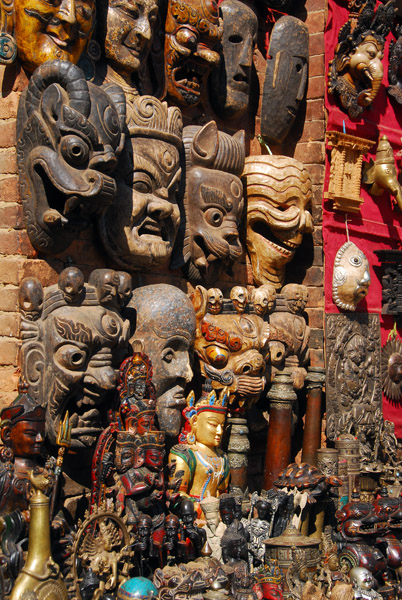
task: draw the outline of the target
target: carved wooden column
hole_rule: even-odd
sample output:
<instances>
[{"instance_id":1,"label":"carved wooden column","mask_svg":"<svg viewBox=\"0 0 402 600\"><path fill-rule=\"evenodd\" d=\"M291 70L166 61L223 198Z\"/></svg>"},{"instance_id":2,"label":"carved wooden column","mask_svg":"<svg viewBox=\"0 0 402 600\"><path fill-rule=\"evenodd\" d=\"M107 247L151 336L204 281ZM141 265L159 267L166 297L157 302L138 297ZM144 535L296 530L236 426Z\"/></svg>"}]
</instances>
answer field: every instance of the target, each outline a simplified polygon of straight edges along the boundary
<instances>
[{"instance_id":1,"label":"carved wooden column","mask_svg":"<svg viewBox=\"0 0 402 600\"><path fill-rule=\"evenodd\" d=\"M322 387L325 381L325 369L321 367L309 367L307 376L305 380L308 392L307 397L307 405L304 429L302 455L302 462L306 462L313 466L317 466L317 451L321 445L321 415L322 393Z\"/></svg>"},{"instance_id":2,"label":"carved wooden column","mask_svg":"<svg viewBox=\"0 0 402 600\"><path fill-rule=\"evenodd\" d=\"M286 370L276 374L271 387L267 395L270 400L270 417L266 451L265 459L264 472L263 487L267 490L271 488L279 473L283 469L290 463L291 453L292 413L293 404L298 399L292 385L291 373Z\"/></svg>"},{"instance_id":3,"label":"carved wooden column","mask_svg":"<svg viewBox=\"0 0 402 600\"><path fill-rule=\"evenodd\" d=\"M248 433L247 420L244 418L229 416L227 421L230 428L230 435L228 447L228 455L231 477L231 488L239 488L243 493L247 487L247 477L248 453L250 449L250 443L248 437Z\"/></svg>"}]
</instances>

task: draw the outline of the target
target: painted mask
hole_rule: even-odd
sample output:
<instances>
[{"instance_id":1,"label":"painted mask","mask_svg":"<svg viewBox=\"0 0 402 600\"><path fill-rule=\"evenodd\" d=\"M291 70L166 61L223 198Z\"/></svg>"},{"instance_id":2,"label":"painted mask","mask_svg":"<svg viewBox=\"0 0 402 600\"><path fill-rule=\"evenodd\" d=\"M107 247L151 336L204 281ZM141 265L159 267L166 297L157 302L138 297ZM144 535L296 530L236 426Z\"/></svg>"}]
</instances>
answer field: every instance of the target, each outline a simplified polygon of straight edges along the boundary
<instances>
[{"instance_id":1,"label":"painted mask","mask_svg":"<svg viewBox=\"0 0 402 600\"><path fill-rule=\"evenodd\" d=\"M220 5L224 25L222 41L222 57L219 67L212 71L210 78L210 99L216 113L226 118L239 118L245 113L248 107L252 65L253 65L253 53L257 35L258 25L258 20L253 10L238 0L224 0Z\"/></svg>"},{"instance_id":2,"label":"painted mask","mask_svg":"<svg viewBox=\"0 0 402 600\"><path fill-rule=\"evenodd\" d=\"M199 359L202 377L212 379L214 389L221 389L227 386L232 400L236 399L241 407L245 404L250 405L258 399L265 386L265 357L267 356L270 333L269 325L258 315L247 312L248 296L247 289L237 285L231 290L230 297L233 303L227 302L224 312L214 314L207 310L207 290L201 286L197 286L196 290L192 296L192 300L196 310L197 330L195 349Z\"/></svg>"},{"instance_id":3,"label":"painted mask","mask_svg":"<svg viewBox=\"0 0 402 600\"><path fill-rule=\"evenodd\" d=\"M212 68L218 65L220 56L214 49L220 41L223 30L218 13L218 8L216 0L169 0L167 8L167 14L165 26L165 77L166 92L171 101L184 106L195 106L202 100L208 76Z\"/></svg>"},{"instance_id":4,"label":"painted mask","mask_svg":"<svg viewBox=\"0 0 402 600\"><path fill-rule=\"evenodd\" d=\"M354 311L358 303L367 295L370 283L370 272L368 260L362 251L352 242L346 242L338 251L335 258L333 276L333 299L335 304L340 308L344 310Z\"/></svg>"},{"instance_id":5,"label":"painted mask","mask_svg":"<svg viewBox=\"0 0 402 600\"><path fill-rule=\"evenodd\" d=\"M254 280L257 285L272 284L277 289L282 287L285 276L285 266L293 257L303 238L303 233L313 233L313 221L310 213L306 208L312 197L312 191L310 175L302 163L288 157L263 155L265 156L247 156L242 178L248 201L247 208L247 235L246 242L251 261Z\"/></svg>"},{"instance_id":6,"label":"painted mask","mask_svg":"<svg viewBox=\"0 0 402 600\"><path fill-rule=\"evenodd\" d=\"M38 0L14 0L14 33L17 44L19 57L25 69L32 73L38 66L47 61L58 59L77 63L92 33L95 21L95 2L91 0L66 0L47 2L42 2Z\"/></svg>"},{"instance_id":7,"label":"painted mask","mask_svg":"<svg viewBox=\"0 0 402 600\"><path fill-rule=\"evenodd\" d=\"M128 125L130 136L127 140L121 156L116 180L117 186L117 195L115 203L99 220L100 233L105 249L115 262L131 270L156 269L167 262L171 255L180 220L180 213L176 198L181 172L178 152L182 142L182 123L180 110L161 102L150 96L142 96L135 99L130 108L130 119Z\"/></svg>"},{"instance_id":8,"label":"painted mask","mask_svg":"<svg viewBox=\"0 0 402 600\"><path fill-rule=\"evenodd\" d=\"M72 302L57 284L44 289L43 309L35 321L30 318L36 311L25 311L22 326L23 331L22 358L24 376L30 387L30 391L35 401L46 408L46 431L51 444L55 444L59 424L68 409L72 428L71 448L75 450L93 446L106 423L107 402L111 400L117 383L114 361L121 361L121 353L126 351L129 332L129 322L123 320L117 310L101 304L98 299L97 288L85 283L83 296L76 296ZM22 290L26 289L24 280Z\"/></svg>"},{"instance_id":9,"label":"painted mask","mask_svg":"<svg viewBox=\"0 0 402 600\"><path fill-rule=\"evenodd\" d=\"M334 58L330 63L328 88L330 93L337 93L343 106L352 118L358 118L366 107L371 105L377 94L381 84L383 75L383 67L382 63L385 40L391 28L395 15L395 9L394 4L380 5L375 12L376 4L375 0L370 0L363 4L354 27L352 25L352 19L357 17L351 16L349 20L340 30Z\"/></svg>"},{"instance_id":10,"label":"painted mask","mask_svg":"<svg viewBox=\"0 0 402 600\"><path fill-rule=\"evenodd\" d=\"M86 81L82 71L76 66L64 61L52 61L41 66L36 70L20 100L17 122L17 153L21 196L28 234L35 249L48 254L64 251L77 236L77 232L89 226L92 216L105 210L113 201L116 190L115 180L109 175L116 166L125 118L125 101L123 92L116 86L110 86L106 91Z\"/></svg>"},{"instance_id":11,"label":"painted mask","mask_svg":"<svg viewBox=\"0 0 402 600\"><path fill-rule=\"evenodd\" d=\"M154 0L111 0L100 5L99 12L100 27L101 31L100 36L104 42L105 55L108 64L129 84L133 73L138 72L141 66L145 64L151 47L155 25L158 13L158 2Z\"/></svg>"},{"instance_id":12,"label":"painted mask","mask_svg":"<svg viewBox=\"0 0 402 600\"><path fill-rule=\"evenodd\" d=\"M234 261L238 259L242 252L238 229L243 207L243 192L240 177L244 162L244 132L240 131L233 136L218 131L215 122L211 121L203 127L189 126L184 128L183 135L186 157L186 176L184 200L186 222L185 229L176 248L172 267L184 267L190 281L212 285L220 276L223 270L230 268Z\"/></svg>"},{"instance_id":13,"label":"painted mask","mask_svg":"<svg viewBox=\"0 0 402 600\"><path fill-rule=\"evenodd\" d=\"M177 436L180 430L181 422L181 411L186 405L185 388L192 378L191 354L195 333L195 316L193 307L187 296L180 289L164 284L157 284L135 289L129 306L136 310L136 330L131 341L141 341L145 351L151 360L153 368L153 382L155 386L157 399L156 410L159 426L170 437Z\"/></svg>"},{"instance_id":14,"label":"painted mask","mask_svg":"<svg viewBox=\"0 0 402 600\"><path fill-rule=\"evenodd\" d=\"M287 136L298 112L299 106L304 97L307 86L308 73L309 37L307 26L300 19L287 15L278 19L271 32L269 49L265 75L261 115L261 134L268 140L278 144L283 142ZM271 115L275 115L274 120Z\"/></svg>"}]
</instances>

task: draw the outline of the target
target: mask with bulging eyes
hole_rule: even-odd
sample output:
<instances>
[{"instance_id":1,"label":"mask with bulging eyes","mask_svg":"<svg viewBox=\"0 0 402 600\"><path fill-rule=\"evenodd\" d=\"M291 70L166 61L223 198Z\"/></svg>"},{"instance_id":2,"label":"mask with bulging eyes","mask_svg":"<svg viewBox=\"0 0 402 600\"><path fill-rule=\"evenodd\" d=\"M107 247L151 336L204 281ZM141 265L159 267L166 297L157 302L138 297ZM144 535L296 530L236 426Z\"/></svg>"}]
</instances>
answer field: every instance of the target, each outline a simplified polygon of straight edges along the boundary
<instances>
[{"instance_id":1,"label":"mask with bulging eyes","mask_svg":"<svg viewBox=\"0 0 402 600\"><path fill-rule=\"evenodd\" d=\"M333 298L335 305L344 310L355 311L357 304L367 295L371 279L368 260L362 251L352 242L346 242L338 251L335 258L333 277Z\"/></svg>"}]
</instances>

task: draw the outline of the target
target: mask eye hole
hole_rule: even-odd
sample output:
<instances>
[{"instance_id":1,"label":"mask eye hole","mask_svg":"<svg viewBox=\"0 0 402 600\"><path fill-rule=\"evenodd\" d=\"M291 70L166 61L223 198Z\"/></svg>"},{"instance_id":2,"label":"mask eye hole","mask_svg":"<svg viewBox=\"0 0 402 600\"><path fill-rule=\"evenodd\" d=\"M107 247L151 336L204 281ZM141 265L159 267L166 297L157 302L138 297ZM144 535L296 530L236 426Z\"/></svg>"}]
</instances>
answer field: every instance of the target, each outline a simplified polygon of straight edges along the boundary
<instances>
[{"instance_id":1,"label":"mask eye hole","mask_svg":"<svg viewBox=\"0 0 402 600\"><path fill-rule=\"evenodd\" d=\"M355 267L361 266L362 262L362 260L359 256L355 255L356 256L352 256L349 260L350 264Z\"/></svg>"}]
</instances>

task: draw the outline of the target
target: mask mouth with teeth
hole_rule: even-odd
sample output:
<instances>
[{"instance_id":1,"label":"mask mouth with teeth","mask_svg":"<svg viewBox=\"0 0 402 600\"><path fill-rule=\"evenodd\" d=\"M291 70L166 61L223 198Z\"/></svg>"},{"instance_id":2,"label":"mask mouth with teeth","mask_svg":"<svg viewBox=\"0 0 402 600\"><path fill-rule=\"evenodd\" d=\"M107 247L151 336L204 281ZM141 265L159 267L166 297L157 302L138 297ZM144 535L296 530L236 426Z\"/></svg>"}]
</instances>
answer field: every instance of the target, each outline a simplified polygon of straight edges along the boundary
<instances>
[{"instance_id":1,"label":"mask mouth with teeth","mask_svg":"<svg viewBox=\"0 0 402 600\"><path fill-rule=\"evenodd\" d=\"M165 29L166 33L165 44L165 87L166 95L174 102L182 106L195 106L204 100L207 79L212 68L219 64L220 56L215 50L222 36L223 30L216 0L189 0L180 3L175 0L169 0Z\"/></svg>"},{"instance_id":2,"label":"mask mouth with teeth","mask_svg":"<svg viewBox=\"0 0 402 600\"><path fill-rule=\"evenodd\" d=\"M286 265L293 257L303 238L304 233L313 233L313 221L310 213L306 208L312 197L312 188L310 176L304 165L294 159L282 156L251 156L246 158L242 179L248 203L247 208L247 227L246 244L251 261L254 280L257 285L272 284L276 289L280 289L284 282Z\"/></svg>"},{"instance_id":3,"label":"mask mouth with teeth","mask_svg":"<svg viewBox=\"0 0 402 600\"><path fill-rule=\"evenodd\" d=\"M22 361L24 373L34 400L46 408L46 433L51 444L55 446L58 427L68 410L72 427L71 449L92 448L107 422L107 401L112 399L116 384L116 368L127 346L129 330L128 322L122 319L117 309L117 303L110 304L108 298L99 295L100 279L94 270L91 277L95 284L83 284L85 294L70 297L63 293L69 273L60 273L59 283L44 290L42 310L25 312L22 321L23 334ZM118 276L116 282L116 290L120 281Z\"/></svg>"},{"instance_id":4,"label":"mask mouth with teeth","mask_svg":"<svg viewBox=\"0 0 402 600\"><path fill-rule=\"evenodd\" d=\"M131 270L156 269L164 265L170 258L180 223L180 212L177 200L177 195L181 174L179 152L182 142L182 122L180 110L176 107L170 107L153 97L145 95L135 98L130 106L129 135L121 155L118 172L116 176L117 196L113 206L100 216L98 223L101 238L106 250L116 263Z\"/></svg>"},{"instance_id":5,"label":"mask mouth with teeth","mask_svg":"<svg viewBox=\"0 0 402 600\"><path fill-rule=\"evenodd\" d=\"M244 166L244 131L240 130L232 136L219 130L214 120L203 126L186 126L183 131L186 166L186 178L183 199L185 218L180 228L171 264L172 268L183 268L190 281L194 284L202 283L211 286L220 279L223 270L229 270L242 253L242 248L238 229L244 203L242 184L239 178Z\"/></svg>"}]
</instances>

